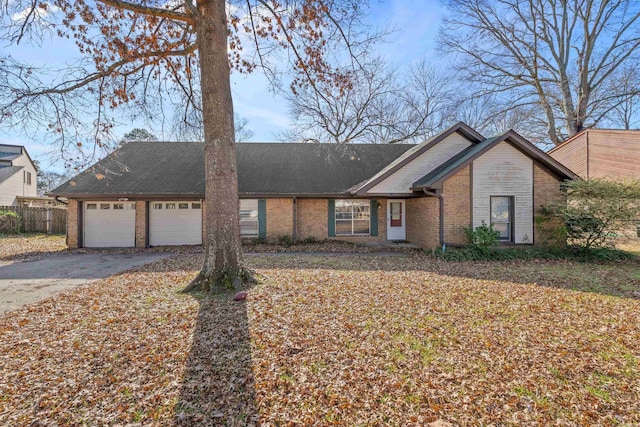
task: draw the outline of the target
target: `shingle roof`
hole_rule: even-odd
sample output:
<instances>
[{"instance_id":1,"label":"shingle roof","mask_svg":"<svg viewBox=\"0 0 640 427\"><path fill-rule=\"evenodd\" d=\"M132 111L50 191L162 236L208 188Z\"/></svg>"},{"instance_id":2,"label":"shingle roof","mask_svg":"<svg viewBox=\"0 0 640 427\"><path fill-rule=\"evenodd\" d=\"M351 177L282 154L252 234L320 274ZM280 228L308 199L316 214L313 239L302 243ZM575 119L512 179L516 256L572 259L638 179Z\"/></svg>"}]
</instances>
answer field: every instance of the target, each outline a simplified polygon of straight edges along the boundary
<instances>
[{"instance_id":1,"label":"shingle roof","mask_svg":"<svg viewBox=\"0 0 640 427\"><path fill-rule=\"evenodd\" d=\"M4 160L9 161L17 159L19 157L23 155L21 154L16 153L0 152L0 153L0 160Z\"/></svg>"},{"instance_id":2,"label":"shingle roof","mask_svg":"<svg viewBox=\"0 0 640 427\"><path fill-rule=\"evenodd\" d=\"M303 143L241 143L236 146L238 169L239 189L240 195L332 195L345 194L353 186L369 178L412 147L412 145L382 145L354 144L346 145ZM49 193L58 196L132 196L139 195L172 196L185 195L204 196L204 144L195 142L130 142L93 166Z\"/></svg>"},{"instance_id":3,"label":"shingle roof","mask_svg":"<svg viewBox=\"0 0 640 427\"><path fill-rule=\"evenodd\" d=\"M23 169L23 167L21 166L11 166L9 167L4 167L0 168L0 183L4 182L6 180L12 176L19 171Z\"/></svg>"}]
</instances>

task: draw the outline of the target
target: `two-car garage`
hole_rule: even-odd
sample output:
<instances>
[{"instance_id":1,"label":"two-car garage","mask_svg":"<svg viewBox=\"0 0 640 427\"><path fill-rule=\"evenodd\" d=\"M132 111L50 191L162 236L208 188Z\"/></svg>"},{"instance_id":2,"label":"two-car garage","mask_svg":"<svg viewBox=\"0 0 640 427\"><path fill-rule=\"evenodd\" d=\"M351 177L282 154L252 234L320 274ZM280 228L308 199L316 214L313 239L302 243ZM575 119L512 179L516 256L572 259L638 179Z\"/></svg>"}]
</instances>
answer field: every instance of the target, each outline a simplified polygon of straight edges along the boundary
<instances>
[{"instance_id":1,"label":"two-car garage","mask_svg":"<svg viewBox=\"0 0 640 427\"><path fill-rule=\"evenodd\" d=\"M202 243L202 201L149 201L144 203L137 203L138 209L145 209L144 215L138 214L139 228L144 227L145 234L144 239L150 246L171 245L196 245ZM136 247L136 203L129 201L88 201L84 203L82 227L84 247Z\"/></svg>"}]
</instances>

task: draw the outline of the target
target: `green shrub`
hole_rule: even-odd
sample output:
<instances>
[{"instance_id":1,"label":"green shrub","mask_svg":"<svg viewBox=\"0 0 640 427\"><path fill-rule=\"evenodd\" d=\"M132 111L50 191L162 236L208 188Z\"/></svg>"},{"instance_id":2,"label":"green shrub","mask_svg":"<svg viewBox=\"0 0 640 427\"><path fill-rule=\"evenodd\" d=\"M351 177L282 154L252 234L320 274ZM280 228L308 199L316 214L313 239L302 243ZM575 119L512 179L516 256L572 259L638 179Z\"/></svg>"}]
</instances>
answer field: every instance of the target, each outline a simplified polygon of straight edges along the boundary
<instances>
[{"instance_id":1,"label":"green shrub","mask_svg":"<svg viewBox=\"0 0 640 427\"><path fill-rule=\"evenodd\" d=\"M18 234L20 230L21 221L21 217L15 212L7 210L0 210L0 234Z\"/></svg>"},{"instance_id":2,"label":"green shrub","mask_svg":"<svg viewBox=\"0 0 640 427\"><path fill-rule=\"evenodd\" d=\"M630 253L618 250L606 248L593 248L587 249L577 246L566 248L540 248L536 247L516 248L491 248L484 252L475 249L472 246L460 248L447 248L444 253L440 248L431 252L432 256L448 261L496 261L519 260L566 260L580 262L608 262L625 261L638 258Z\"/></svg>"},{"instance_id":3,"label":"green shrub","mask_svg":"<svg viewBox=\"0 0 640 427\"><path fill-rule=\"evenodd\" d=\"M539 210L539 215L545 220L560 220L563 224L570 243L587 249L592 248L603 248L614 245L615 232L630 222L640 217L640 180L632 181L615 181L603 179L569 181L563 184L563 189L566 194L566 202L559 203L542 206Z\"/></svg>"},{"instance_id":4,"label":"green shrub","mask_svg":"<svg viewBox=\"0 0 640 427\"><path fill-rule=\"evenodd\" d=\"M318 241L314 236L310 236L305 238L302 240L302 243L307 244L311 244L318 243Z\"/></svg>"},{"instance_id":5,"label":"green shrub","mask_svg":"<svg viewBox=\"0 0 640 427\"><path fill-rule=\"evenodd\" d=\"M492 224L487 225L483 220L481 225L475 228L469 227L464 227L464 234L468 237L471 249L481 253L487 253L492 248L496 247L499 242L500 233L494 229Z\"/></svg>"}]
</instances>

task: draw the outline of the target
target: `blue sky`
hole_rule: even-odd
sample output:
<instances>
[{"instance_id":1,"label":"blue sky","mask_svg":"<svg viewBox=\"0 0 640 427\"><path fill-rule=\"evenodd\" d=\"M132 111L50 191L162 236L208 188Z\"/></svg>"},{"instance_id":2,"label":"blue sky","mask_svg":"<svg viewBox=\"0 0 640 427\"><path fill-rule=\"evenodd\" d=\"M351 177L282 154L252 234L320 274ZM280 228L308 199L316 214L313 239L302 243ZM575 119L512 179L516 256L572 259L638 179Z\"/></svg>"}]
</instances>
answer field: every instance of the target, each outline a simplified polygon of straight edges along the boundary
<instances>
[{"instance_id":1,"label":"blue sky","mask_svg":"<svg viewBox=\"0 0 640 427\"><path fill-rule=\"evenodd\" d=\"M436 63L440 60L434 52L434 42L444 10L439 0L407 1L398 0L394 1L378 2L374 0L371 4L369 22L375 26L395 29L379 47L379 53L395 66L402 67L426 58L430 63ZM235 112L248 121L248 127L255 133L251 141L274 141L277 135L288 128L291 121L286 103L279 97L269 92L266 78L258 72L248 76L237 73L232 75L232 88ZM19 59L27 61L43 61L52 65L69 59L73 53L68 43L55 38L44 42L41 47L32 48L24 45L17 49L10 49L11 54ZM0 142L24 145L32 156L41 162L43 168L61 171L61 165L50 162L52 147L5 129L0 129ZM123 125L115 131L121 135L141 124L129 123L123 118ZM163 138L161 126L152 131Z\"/></svg>"}]
</instances>

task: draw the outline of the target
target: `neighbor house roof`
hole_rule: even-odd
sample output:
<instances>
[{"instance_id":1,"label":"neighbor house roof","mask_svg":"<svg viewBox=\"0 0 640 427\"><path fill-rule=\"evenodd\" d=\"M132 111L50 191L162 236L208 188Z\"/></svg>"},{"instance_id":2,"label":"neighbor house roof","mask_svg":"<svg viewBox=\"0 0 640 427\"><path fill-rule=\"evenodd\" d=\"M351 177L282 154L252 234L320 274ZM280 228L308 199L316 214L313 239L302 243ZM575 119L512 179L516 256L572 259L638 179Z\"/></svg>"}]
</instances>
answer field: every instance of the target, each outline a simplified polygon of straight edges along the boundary
<instances>
[{"instance_id":1,"label":"neighbor house roof","mask_svg":"<svg viewBox=\"0 0 640 427\"><path fill-rule=\"evenodd\" d=\"M4 167L0 168L0 183L4 182L6 180L24 168L21 166L10 166L8 167Z\"/></svg>"},{"instance_id":2,"label":"neighbor house roof","mask_svg":"<svg viewBox=\"0 0 640 427\"><path fill-rule=\"evenodd\" d=\"M18 153L13 153L1 152L0 150L0 160L9 161L11 161L16 159L21 156L23 155Z\"/></svg>"},{"instance_id":3,"label":"neighbor house roof","mask_svg":"<svg viewBox=\"0 0 640 427\"><path fill-rule=\"evenodd\" d=\"M544 165L560 177L564 179L577 179L578 177L570 170L546 154L541 150L514 131L510 130L501 134L488 138L481 142L471 146L454 156L432 171L415 182L412 187L414 190L418 190L432 188L440 188L443 181L470 163L484 153L501 142L505 141L526 154Z\"/></svg>"},{"instance_id":4,"label":"neighbor house roof","mask_svg":"<svg viewBox=\"0 0 640 427\"><path fill-rule=\"evenodd\" d=\"M374 175L413 146L404 144L396 145L292 143L238 143L236 147L238 169L239 191L241 195L265 196L274 195L334 195L347 194L350 188ZM155 142L129 142L96 164L49 193L53 195L69 197L96 196L126 197L137 196L204 196L205 191L204 168L204 144L196 142Z\"/></svg>"}]
</instances>

